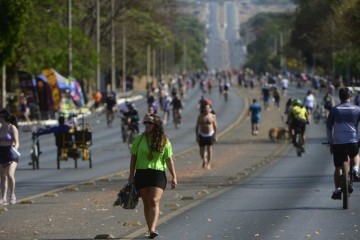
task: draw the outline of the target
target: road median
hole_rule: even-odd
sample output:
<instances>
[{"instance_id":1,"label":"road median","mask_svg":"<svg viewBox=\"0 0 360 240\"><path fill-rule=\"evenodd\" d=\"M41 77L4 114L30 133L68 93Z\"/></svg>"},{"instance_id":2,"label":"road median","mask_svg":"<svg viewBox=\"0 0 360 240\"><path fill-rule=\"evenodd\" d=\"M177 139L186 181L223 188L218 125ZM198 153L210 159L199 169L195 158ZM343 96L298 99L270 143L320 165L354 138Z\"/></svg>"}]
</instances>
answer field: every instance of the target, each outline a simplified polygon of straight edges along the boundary
<instances>
[{"instance_id":1,"label":"road median","mask_svg":"<svg viewBox=\"0 0 360 240\"><path fill-rule=\"evenodd\" d=\"M135 210L125 210L119 207L113 208L112 205L116 198L117 192L127 183L128 171L121 172L76 185L72 191L67 187L38 195L32 198L28 198L32 203L7 206L8 211L0 211L1 227L0 233L6 239L92 239L99 235L106 235L129 239L143 235L147 229L143 214L143 210L141 200ZM248 104L245 104L241 117L219 135L219 141L214 147L213 168L205 171L201 166L201 162L197 146L175 155L175 162L177 170L179 184L175 190L166 189L160 207L161 212L159 224L164 223L170 219L210 199L215 197L237 185L243 180L259 169L269 164L288 147L287 143L272 142L268 139L267 132L269 128L274 127L281 123L281 111L273 106L269 110L262 113L262 122L259 136L251 136L250 121L247 117ZM259 89L249 90L240 89L239 94L248 102L259 95Z\"/></svg>"}]
</instances>

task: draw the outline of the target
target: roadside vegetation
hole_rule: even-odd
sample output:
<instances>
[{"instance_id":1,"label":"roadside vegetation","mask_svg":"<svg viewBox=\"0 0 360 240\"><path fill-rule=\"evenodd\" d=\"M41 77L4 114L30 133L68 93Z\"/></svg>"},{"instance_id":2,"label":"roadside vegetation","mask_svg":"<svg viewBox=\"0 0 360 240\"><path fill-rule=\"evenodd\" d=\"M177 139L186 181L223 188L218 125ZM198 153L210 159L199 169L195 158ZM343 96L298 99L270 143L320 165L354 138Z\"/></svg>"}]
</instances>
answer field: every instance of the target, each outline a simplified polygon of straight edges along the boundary
<instances>
[{"instance_id":1,"label":"roadside vegetation","mask_svg":"<svg viewBox=\"0 0 360 240\"><path fill-rule=\"evenodd\" d=\"M342 77L345 83L350 84L355 79L360 79L360 30L358 26L360 25L360 0L296 0L297 7L295 13L278 13L258 14L241 27L241 36L247 41L249 57L246 66L262 72L283 69L288 69L298 71L310 71L316 74L324 74L332 76L336 78Z\"/></svg>"},{"instance_id":2,"label":"roadside vegetation","mask_svg":"<svg viewBox=\"0 0 360 240\"><path fill-rule=\"evenodd\" d=\"M17 83L14 79L18 70L24 70L34 75L40 74L43 68L53 68L68 77L69 34L71 34L72 48L73 76L77 79L86 79L90 85L95 85L95 72L97 60L101 62L101 71L105 76L109 75L111 67L111 32L112 10L114 14L115 57L116 71L121 77L123 59L122 54L123 41L126 40L126 65L127 73L142 75L146 74L147 52L156 53L157 61L161 61L158 56L163 55L162 60L167 59L171 64L159 67L163 72L178 71L184 70L187 65L196 68L203 68L205 65L202 54L205 43L203 32L204 27L195 17L182 11L177 1L158 0L146 1L134 1L130 0L114 1L114 7L111 6L111 1L100 0L100 55L96 50L96 18L97 14L96 0L82 0L72 1L72 30L69 32L68 7L68 1L50 0L0 0L0 62L0 66L6 65L7 77L7 89L13 89Z\"/></svg>"}]
</instances>

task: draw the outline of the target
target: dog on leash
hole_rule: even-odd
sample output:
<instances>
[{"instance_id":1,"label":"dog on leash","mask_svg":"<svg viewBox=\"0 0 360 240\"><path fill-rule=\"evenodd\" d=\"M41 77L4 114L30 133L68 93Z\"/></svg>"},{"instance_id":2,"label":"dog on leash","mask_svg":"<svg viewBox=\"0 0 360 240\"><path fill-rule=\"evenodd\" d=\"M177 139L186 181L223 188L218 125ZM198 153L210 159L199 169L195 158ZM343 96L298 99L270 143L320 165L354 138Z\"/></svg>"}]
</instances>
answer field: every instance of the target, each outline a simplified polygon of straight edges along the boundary
<instances>
[{"instance_id":1,"label":"dog on leash","mask_svg":"<svg viewBox=\"0 0 360 240\"><path fill-rule=\"evenodd\" d=\"M278 127L274 128L271 128L269 131L269 138L272 142L279 141L284 141L288 139L288 130L282 127Z\"/></svg>"}]
</instances>

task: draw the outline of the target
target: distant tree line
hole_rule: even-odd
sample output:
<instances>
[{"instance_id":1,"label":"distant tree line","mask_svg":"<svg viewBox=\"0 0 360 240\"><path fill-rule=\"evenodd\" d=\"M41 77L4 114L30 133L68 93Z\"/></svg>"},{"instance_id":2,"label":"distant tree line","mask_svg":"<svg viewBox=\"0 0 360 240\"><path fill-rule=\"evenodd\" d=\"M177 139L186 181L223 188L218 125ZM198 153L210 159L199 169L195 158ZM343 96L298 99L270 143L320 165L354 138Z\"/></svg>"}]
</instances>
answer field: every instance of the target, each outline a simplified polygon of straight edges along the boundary
<instances>
[{"instance_id":1,"label":"distant tree line","mask_svg":"<svg viewBox=\"0 0 360 240\"><path fill-rule=\"evenodd\" d=\"M295 13L263 14L259 14L247 22L241 33L244 39L250 39L254 40L248 45L249 59L245 66L253 68L259 71L271 71L272 69L291 68L300 71L304 69L311 69L318 74L326 74L337 78L342 76L345 83L350 83L354 79L360 79L360 0L295 0L297 7ZM281 58L286 59L285 66L281 66Z\"/></svg>"},{"instance_id":2,"label":"distant tree line","mask_svg":"<svg viewBox=\"0 0 360 240\"><path fill-rule=\"evenodd\" d=\"M142 0L138 1L128 0L116 1L114 8L116 59L116 72L122 72L122 48L124 28L126 32L126 64L127 72L133 74L146 74L147 50L150 46L151 50L168 57L166 59L174 64L173 69L181 70L182 65L194 68L205 68L202 53L205 43L203 32L204 27L194 16L184 13L181 9L177 0ZM52 67L67 77L68 71L68 41L69 37L68 18L68 0L0 0L0 66L6 65L8 80L8 88L13 88L15 84L13 80L18 70L24 70L35 75L40 73L42 69ZM96 0L72 0L72 26L71 35L72 39L73 69L72 76L78 79L87 79L91 84L95 85L95 67L98 60L101 64L101 71L106 74L111 70L111 1L105 0L100 0L100 36L101 50L99 56L96 51ZM184 50L186 50L186 58L184 58Z\"/></svg>"}]
</instances>

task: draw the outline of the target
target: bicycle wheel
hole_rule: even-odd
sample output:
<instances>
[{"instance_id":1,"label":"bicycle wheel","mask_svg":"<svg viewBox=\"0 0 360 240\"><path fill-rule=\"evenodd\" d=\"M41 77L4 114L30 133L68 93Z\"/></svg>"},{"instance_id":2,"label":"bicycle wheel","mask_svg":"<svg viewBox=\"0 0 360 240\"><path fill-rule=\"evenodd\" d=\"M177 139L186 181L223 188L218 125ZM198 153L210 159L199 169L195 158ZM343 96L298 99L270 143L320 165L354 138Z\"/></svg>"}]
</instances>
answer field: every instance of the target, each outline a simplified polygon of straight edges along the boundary
<instances>
[{"instance_id":1,"label":"bicycle wheel","mask_svg":"<svg viewBox=\"0 0 360 240\"><path fill-rule=\"evenodd\" d=\"M131 130L128 136L128 148L131 149L132 145L133 140L134 142L135 134L135 130Z\"/></svg>"},{"instance_id":2,"label":"bicycle wheel","mask_svg":"<svg viewBox=\"0 0 360 240\"><path fill-rule=\"evenodd\" d=\"M301 157L302 153L302 148L301 135L298 133L296 133L296 148L297 156L300 157Z\"/></svg>"},{"instance_id":3,"label":"bicycle wheel","mask_svg":"<svg viewBox=\"0 0 360 240\"><path fill-rule=\"evenodd\" d=\"M317 110L313 113L313 118L315 123L318 124L321 118L322 117L320 112Z\"/></svg>"},{"instance_id":4,"label":"bicycle wheel","mask_svg":"<svg viewBox=\"0 0 360 240\"><path fill-rule=\"evenodd\" d=\"M36 143L34 144L33 144L31 153L32 165L34 170L37 169L39 169L39 153L38 148Z\"/></svg>"},{"instance_id":5,"label":"bicycle wheel","mask_svg":"<svg viewBox=\"0 0 360 240\"><path fill-rule=\"evenodd\" d=\"M342 182L341 186L342 190L343 204L343 209L348 209L349 205L349 165L348 161L344 161L343 164Z\"/></svg>"}]
</instances>

